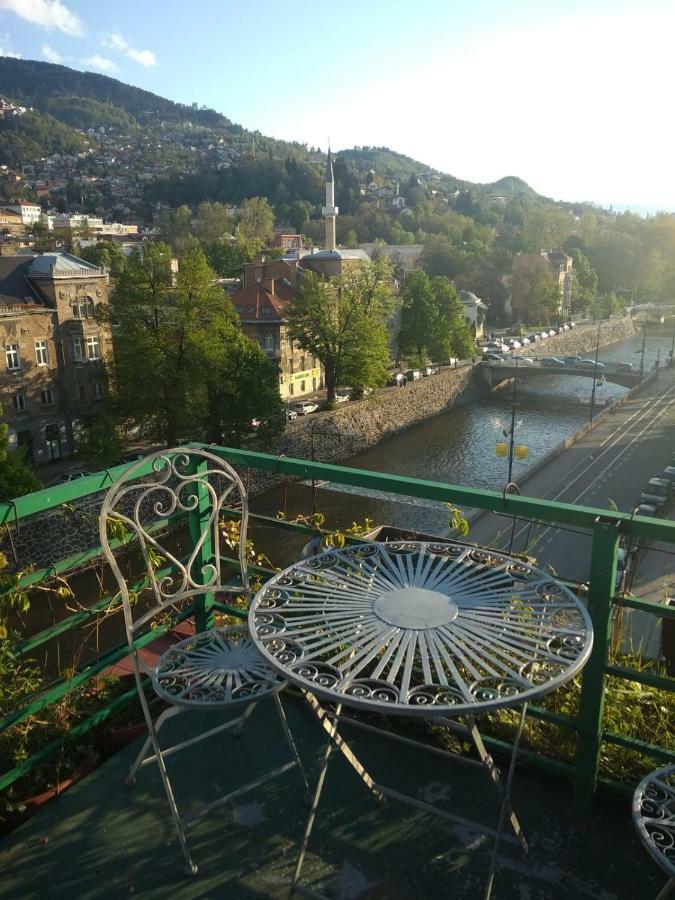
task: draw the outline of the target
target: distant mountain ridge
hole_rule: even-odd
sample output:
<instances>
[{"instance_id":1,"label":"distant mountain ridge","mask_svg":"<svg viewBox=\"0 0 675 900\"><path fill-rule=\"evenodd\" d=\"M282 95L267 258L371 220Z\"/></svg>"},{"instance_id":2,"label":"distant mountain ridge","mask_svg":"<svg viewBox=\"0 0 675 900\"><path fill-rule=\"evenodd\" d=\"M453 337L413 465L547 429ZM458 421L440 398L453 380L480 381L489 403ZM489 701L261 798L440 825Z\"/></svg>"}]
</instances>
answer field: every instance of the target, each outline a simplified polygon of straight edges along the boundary
<instances>
[{"instance_id":1,"label":"distant mountain ridge","mask_svg":"<svg viewBox=\"0 0 675 900\"><path fill-rule=\"evenodd\" d=\"M38 61L0 57L0 93L18 103L33 107L36 113L19 124L0 121L0 163L19 165L21 156L39 156L81 148L81 131L102 126L122 133L169 123L198 125L204 129L254 138L253 134L214 110L177 103L145 90L97 73L78 71L65 66ZM475 190L512 196L523 195L537 199L538 193L517 176L508 176L492 184L483 185L467 182L385 147L355 147L337 152L335 156L355 166L364 176L371 169L390 178L403 180L418 175L427 175L442 179L443 187L450 190ZM256 142L282 155L292 151L307 162L315 161L317 155L298 143L290 143L254 133ZM59 124L54 136L49 136L49 125L55 118Z\"/></svg>"}]
</instances>

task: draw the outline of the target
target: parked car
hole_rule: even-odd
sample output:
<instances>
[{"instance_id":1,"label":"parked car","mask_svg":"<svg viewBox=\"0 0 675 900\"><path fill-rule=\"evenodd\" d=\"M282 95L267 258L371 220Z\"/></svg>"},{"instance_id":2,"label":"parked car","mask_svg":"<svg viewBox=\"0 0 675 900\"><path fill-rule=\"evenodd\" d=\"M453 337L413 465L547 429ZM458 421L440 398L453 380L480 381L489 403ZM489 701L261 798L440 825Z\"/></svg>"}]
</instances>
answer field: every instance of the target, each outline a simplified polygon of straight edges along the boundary
<instances>
[{"instance_id":1,"label":"parked car","mask_svg":"<svg viewBox=\"0 0 675 900\"><path fill-rule=\"evenodd\" d=\"M623 362L625 363L618 363L617 368L621 371L632 371L633 369L633 364L631 363L627 363Z\"/></svg>"},{"instance_id":2,"label":"parked car","mask_svg":"<svg viewBox=\"0 0 675 900\"><path fill-rule=\"evenodd\" d=\"M570 325L566 323L562 326L564 331L566 331L570 330Z\"/></svg>"},{"instance_id":3,"label":"parked car","mask_svg":"<svg viewBox=\"0 0 675 900\"><path fill-rule=\"evenodd\" d=\"M305 401L294 404L293 409L297 415L307 415L316 412L319 408L319 404L313 401Z\"/></svg>"},{"instance_id":4,"label":"parked car","mask_svg":"<svg viewBox=\"0 0 675 900\"><path fill-rule=\"evenodd\" d=\"M575 322L571 321L569 324L569 326L572 330L573 329L577 327Z\"/></svg>"},{"instance_id":5,"label":"parked car","mask_svg":"<svg viewBox=\"0 0 675 900\"><path fill-rule=\"evenodd\" d=\"M422 377L428 377L432 375L434 371L432 367L430 366L426 366L421 369L421 373Z\"/></svg>"},{"instance_id":6,"label":"parked car","mask_svg":"<svg viewBox=\"0 0 675 900\"><path fill-rule=\"evenodd\" d=\"M565 367L565 363L562 359L555 357L548 357L540 359L543 366L557 367Z\"/></svg>"},{"instance_id":7,"label":"parked car","mask_svg":"<svg viewBox=\"0 0 675 900\"><path fill-rule=\"evenodd\" d=\"M541 339L546 339L550 336L549 335L548 331L542 331L540 334Z\"/></svg>"},{"instance_id":8,"label":"parked car","mask_svg":"<svg viewBox=\"0 0 675 900\"><path fill-rule=\"evenodd\" d=\"M596 367L599 369L605 367L605 364L599 361L596 362L594 359L581 359L578 364L578 365L586 367Z\"/></svg>"},{"instance_id":9,"label":"parked car","mask_svg":"<svg viewBox=\"0 0 675 900\"><path fill-rule=\"evenodd\" d=\"M581 357L577 356L568 356L564 357L564 364L571 366L575 366L581 363L582 361Z\"/></svg>"},{"instance_id":10,"label":"parked car","mask_svg":"<svg viewBox=\"0 0 675 900\"><path fill-rule=\"evenodd\" d=\"M531 344L531 340L527 337L523 337L520 339L523 347L528 346Z\"/></svg>"},{"instance_id":11,"label":"parked car","mask_svg":"<svg viewBox=\"0 0 675 900\"><path fill-rule=\"evenodd\" d=\"M542 339L538 333L533 333L528 336L529 341L532 343L538 342Z\"/></svg>"},{"instance_id":12,"label":"parked car","mask_svg":"<svg viewBox=\"0 0 675 900\"><path fill-rule=\"evenodd\" d=\"M298 418L298 412L294 409L287 408L285 412L286 420L288 422L292 421Z\"/></svg>"},{"instance_id":13,"label":"parked car","mask_svg":"<svg viewBox=\"0 0 675 900\"><path fill-rule=\"evenodd\" d=\"M484 361L495 363L503 363L505 358L501 355L494 353L486 353L483 357Z\"/></svg>"},{"instance_id":14,"label":"parked car","mask_svg":"<svg viewBox=\"0 0 675 900\"><path fill-rule=\"evenodd\" d=\"M521 342L517 339L513 338L508 340L508 347L511 349L520 349L522 346Z\"/></svg>"},{"instance_id":15,"label":"parked car","mask_svg":"<svg viewBox=\"0 0 675 900\"><path fill-rule=\"evenodd\" d=\"M414 370L409 370L405 372L405 376L408 381L415 381L421 379L421 374L419 370L413 369Z\"/></svg>"},{"instance_id":16,"label":"parked car","mask_svg":"<svg viewBox=\"0 0 675 900\"><path fill-rule=\"evenodd\" d=\"M644 503L640 503L635 511L636 514L641 516L656 517L659 515L659 510L654 506L650 504Z\"/></svg>"},{"instance_id":17,"label":"parked car","mask_svg":"<svg viewBox=\"0 0 675 900\"><path fill-rule=\"evenodd\" d=\"M392 374L388 383L389 386L400 386L405 385L406 381L407 381L406 376L401 372Z\"/></svg>"},{"instance_id":18,"label":"parked car","mask_svg":"<svg viewBox=\"0 0 675 900\"><path fill-rule=\"evenodd\" d=\"M675 466L671 465L664 469L662 477L670 481L672 486L675 481Z\"/></svg>"},{"instance_id":19,"label":"parked car","mask_svg":"<svg viewBox=\"0 0 675 900\"><path fill-rule=\"evenodd\" d=\"M551 337L555 336L556 334L556 330L554 329L550 329L548 332L548 336Z\"/></svg>"},{"instance_id":20,"label":"parked car","mask_svg":"<svg viewBox=\"0 0 675 900\"><path fill-rule=\"evenodd\" d=\"M658 509L662 509L666 504L670 496L672 488L670 480L665 478L658 477L654 477L649 480L647 484L640 494L640 503L654 506Z\"/></svg>"},{"instance_id":21,"label":"parked car","mask_svg":"<svg viewBox=\"0 0 675 900\"><path fill-rule=\"evenodd\" d=\"M346 402L348 402L350 398L348 394L339 393L335 393L335 402L339 404Z\"/></svg>"}]
</instances>

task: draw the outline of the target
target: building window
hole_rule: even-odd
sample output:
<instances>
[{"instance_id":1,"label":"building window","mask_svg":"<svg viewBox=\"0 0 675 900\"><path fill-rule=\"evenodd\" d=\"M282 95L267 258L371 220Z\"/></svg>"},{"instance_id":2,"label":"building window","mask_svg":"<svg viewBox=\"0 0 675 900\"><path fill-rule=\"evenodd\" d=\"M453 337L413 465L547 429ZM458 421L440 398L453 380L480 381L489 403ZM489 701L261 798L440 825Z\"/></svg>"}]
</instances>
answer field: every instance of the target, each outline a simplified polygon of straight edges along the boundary
<instances>
[{"instance_id":1,"label":"building window","mask_svg":"<svg viewBox=\"0 0 675 900\"><path fill-rule=\"evenodd\" d=\"M274 339L272 334L266 334L265 337L265 342L264 349L267 351L274 351Z\"/></svg>"},{"instance_id":2,"label":"building window","mask_svg":"<svg viewBox=\"0 0 675 900\"><path fill-rule=\"evenodd\" d=\"M50 406L54 404L54 396L52 388L46 388L41 390L42 405Z\"/></svg>"},{"instance_id":3,"label":"building window","mask_svg":"<svg viewBox=\"0 0 675 900\"><path fill-rule=\"evenodd\" d=\"M83 340L81 336L77 336L72 338L73 357L75 361L83 361L85 357L84 356L84 349Z\"/></svg>"},{"instance_id":4,"label":"building window","mask_svg":"<svg viewBox=\"0 0 675 900\"><path fill-rule=\"evenodd\" d=\"M294 369L294 359L292 355L289 358L289 373L293 375Z\"/></svg>"},{"instance_id":5,"label":"building window","mask_svg":"<svg viewBox=\"0 0 675 900\"><path fill-rule=\"evenodd\" d=\"M6 363L8 371L16 371L20 369L20 361L18 344L11 344L5 347L6 353Z\"/></svg>"},{"instance_id":6,"label":"building window","mask_svg":"<svg viewBox=\"0 0 675 900\"><path fill-rule=\"evenodd\" d=\"M303 354L301 358L301 370L304 371L306 367L306 358L304 354Z\"/></svg>"},{"instance_id":7,"label":"building window","mask_svg":"<svg viewBox=\"0 0 675 900\"><path fill-rule=\"evenodd\" d=\"M78 390L79 400L83 401L87 401L87 386L86 382L78 382Z\"/></svg>"},{"instance_id":8,"label":"building window","mask_svg":"<svg viewBox=\"0 0 675 900\"><path fill-rule=\"evenodd\" d=\"M105 387L103 382L94 382L94 395L96 399L100 399L104 398L105 394Z\"/></svg>"},{"instance_id":9,"label":"building window","mask_svg":"<svg viewBox=\"0 0 675 900\"><path fill-rule=\"evenodd\" d=\"M97 360L101 358L99 337L89 337L86 339L87 359L90 360Z\"/></svg>"},{"instance_id":10,"label":"building window","mask_svg":"<svg viewBox=\"0 0 675 900\"><path fill-rule=\"evenodd\" d=\"M89 318L93 318L95 309L93 300L89 297L81 297L81 296L71 303L73 317L77 319Z\"/></svg>"},{"instance_id":11,"label":"building window","mask_svg":"<svg viewBox=\"0 0 675 900\"><path fill-rule=\"evenodd\" d=\"M293 395L294 393L294 384L292 383L290 383L289 387L289 391L290 395Z\"/></svg>"},{"instance_id":12,"label":"building window","mask_svg":"<svg viewBox=\"0 0 675 900\"><path fill-rule=\"evenodd\" d=\"M26 411L26 396L24 392L18 392L13 395L12 400L13 408L15 412L20 413Z\"/></svg>"},{"instance_id":13,"label":"building window","mask_svg":"<svg viewBox=\"0 0 675 900\"><path fill-rule=\"evenodd\" d=\"M49 361L48 346L46 340L35 341L35 348L36 362L38 366L49 366Z\"/></svg>"},{"instance_id":14,"label":"building window","mask_svg":"<svg viewBox=\"0 0 675 900\"><path fill-rule=\"evenodd\" d=\"M306 384L305 380L302 380L301 385L301 393L304 393L305 391L305 384Z\"/></svg>"}]
</instances>

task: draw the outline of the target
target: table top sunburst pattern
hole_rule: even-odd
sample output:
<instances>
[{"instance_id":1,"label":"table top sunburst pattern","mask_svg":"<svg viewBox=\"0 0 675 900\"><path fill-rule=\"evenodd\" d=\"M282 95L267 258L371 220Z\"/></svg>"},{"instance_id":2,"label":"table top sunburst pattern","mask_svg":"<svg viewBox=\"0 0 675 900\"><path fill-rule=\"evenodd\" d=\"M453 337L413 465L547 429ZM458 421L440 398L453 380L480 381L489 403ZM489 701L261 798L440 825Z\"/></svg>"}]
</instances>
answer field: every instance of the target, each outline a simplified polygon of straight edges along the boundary
<instances>
[{"instance_id":1,"label":"table top sunburst pattern","mask_svg":"<svg viewBox=\"0 0 675 900\"><path fill-rule=\"evenodd\" d=\"M270 580L256 595L249 611L249 624L254 641L273 666L292 682L313 693L335 701L376 711L425 716L474 714L496 708L521 704L551 691L574 676L584 665L592 647L592 626L586 610L574 594L544 572L503 554L455 543L405 542L358 544L298 562Z\"/></svg>"}]
</instances>

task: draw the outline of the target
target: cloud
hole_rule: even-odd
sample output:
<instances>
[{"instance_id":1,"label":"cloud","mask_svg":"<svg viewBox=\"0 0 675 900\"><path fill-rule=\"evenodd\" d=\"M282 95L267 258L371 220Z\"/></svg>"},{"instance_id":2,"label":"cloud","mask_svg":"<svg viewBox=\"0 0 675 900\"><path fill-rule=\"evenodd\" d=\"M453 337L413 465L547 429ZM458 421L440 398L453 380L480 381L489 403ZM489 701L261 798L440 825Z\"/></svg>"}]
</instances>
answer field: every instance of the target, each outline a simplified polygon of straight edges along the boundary
<instances>
[{"instance_id":1,"label":"cloud","mask_svg":"<svg viewBox=\"0 0 675 900\"><path fill-rule=\"evenodd\" d=\"M0 9L5 9L14 13L21 18L48 30L56 29L71 36L82 36L84 32L84 26L79 16L71 11L58 0L0 0Z\"/></svg>"},{"instance_id":2,"label":"cloud","mask_svg":"<svg viewBox=\"0 0 675 900\"><path fill-rule=\"evenodd\" d=\"M113 72L117 71L118 67L113 61L98 54L95 54L82 60L82 64L99 70L105 72Z\"/></svg>"},{"instance_id":3,"label":"cloud","mask_svg":"<svg viewBox=\"0 0 675 900\"><path fill-rule=\"evenodd\" d=\"M23 58L21 54L8 49L8 47L11 43L10 35L7 33L0 33L0 56L2 56L17 59Z\"/></svg>"},{"instance_id":4,"label":"cloud","mask_svg":"<svg viewBox=\"0 0 675 900\"><path fill-rule=\"evenodd\" d=\"M63 57L55 50L48 44L44 44L41 46L41 50L44 57L48 62L57 64L63 62Z\"/></svg>"},{"instance_id":5,"label":"cloud","mask_svg":"<svg viewBox=\"0 0 675 900\"><path fill-rule=\"evenodd\" d=\"M149 67L157 65L157 61L154 52L150 50L140 50L130 46L119 32L112 32L103 36L102 43L106 48L119 50L131 59L145 67Z\"/></svg>"}]
</instances>

